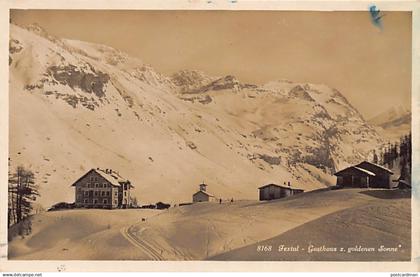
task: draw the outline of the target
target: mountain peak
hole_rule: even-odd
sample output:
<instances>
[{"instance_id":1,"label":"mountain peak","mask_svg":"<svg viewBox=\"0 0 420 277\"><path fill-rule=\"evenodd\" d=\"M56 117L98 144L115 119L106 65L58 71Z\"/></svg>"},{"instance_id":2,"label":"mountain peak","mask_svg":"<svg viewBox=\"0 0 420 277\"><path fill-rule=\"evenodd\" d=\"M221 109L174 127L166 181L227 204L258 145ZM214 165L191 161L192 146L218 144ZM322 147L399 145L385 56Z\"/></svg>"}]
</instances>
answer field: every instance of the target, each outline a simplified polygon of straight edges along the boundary
<instances>
[{"instance_id":1,"label":"mountain peak","mask_svg":"<svg viewBox=\"0 0 420 277\"><path fill-rule=\"evenodd\" d=\"M171 79L174 85L178 87L181 93L186 93L190 92L195 91L207 85L217 78L209 76L203 72L198 70L185 70L185 69L177 72L172 75Z\"/></svg>"},{"instance_id":2,"label":"mountain peak","mask_svg":"<svg viewBox=\"0 0 420 277\"><path fill-rule=\"evenodd\" d=\"M400 118L406 117L411 114L410 108L399 105L401 106L395 106L391 107L385 111L384 111L369 119L368 120L369 123L374 125L378 125L379 126L391 122Z\"/></svg>"},{"instance_id":3,"label":"mountain peak","mask_svg":"<svg viewBox=\"0 0 420 277\"><path fill-rule=\"evenodd\" d=\"M30 24L24 27L26 29L29 31L40 34L45 34L47 33L44 28L39 25L38 23L33 23L31 24Z\"/></svg>"},{"instance_id":4,"label":"mountain peak","mask_svg":"<svg viewBox=\"0 0 420 277\"><path fill-rule=\"evenodd\" d=\"M33 23L25 26L18 26L26 30L39 36L47 39L51 41L53 41L57 40L57 38L48 33L44 28L37 23Z\"/></svg>"}]
</instances>

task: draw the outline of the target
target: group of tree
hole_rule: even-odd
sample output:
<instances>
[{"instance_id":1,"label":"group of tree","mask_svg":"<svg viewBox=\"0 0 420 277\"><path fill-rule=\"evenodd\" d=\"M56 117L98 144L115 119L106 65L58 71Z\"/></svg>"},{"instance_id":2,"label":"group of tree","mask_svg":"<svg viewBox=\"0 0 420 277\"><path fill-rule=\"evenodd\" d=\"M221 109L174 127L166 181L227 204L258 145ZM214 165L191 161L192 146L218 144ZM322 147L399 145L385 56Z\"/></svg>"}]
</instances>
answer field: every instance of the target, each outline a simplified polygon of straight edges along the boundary
<instances>
[{"instance_id":1,"label":"group of tree","mask_svg":"<svg viewBox=\"0 0 420 277\"><path fill-rule=\"evenodd\" d=\"M412 181L411 180L411 175L412 155L411 134L411 132L409 135L405 136L402 140L400 144L400 162L401 174L400 178L407 181L408 180Z\"/></svg>"},{"instance_id":2,"label":"group of tree","mask_svg":"<svg viewBox=\"0 0 420 277\"><path fill-rule=\"evenodd\" d=\"M27 169L22 166L18 166L13 172L9 172L8 191L8 227L21 222L27 219L31 215L33 208L33 204L39 195L38 187L35 182L35 176L33 172Z\"/></svg>"},{"instance_id":3,"label":"group of tree","mask_svg":"<svg viewBox=\"0 0 420 277\"><path fill-rule=\"evenodd\" d=\"M382 149L377 154L374 150L372 162L378 164L385 166L389 168L394 168L397 162L400 169L401 177L402 179L406 180L411 177L410 173L411 163L411 153L412 149L411 140L411 132L407 135L402 136L398 142L393 143L389 143Z\"/></svg>"}]
</instances>

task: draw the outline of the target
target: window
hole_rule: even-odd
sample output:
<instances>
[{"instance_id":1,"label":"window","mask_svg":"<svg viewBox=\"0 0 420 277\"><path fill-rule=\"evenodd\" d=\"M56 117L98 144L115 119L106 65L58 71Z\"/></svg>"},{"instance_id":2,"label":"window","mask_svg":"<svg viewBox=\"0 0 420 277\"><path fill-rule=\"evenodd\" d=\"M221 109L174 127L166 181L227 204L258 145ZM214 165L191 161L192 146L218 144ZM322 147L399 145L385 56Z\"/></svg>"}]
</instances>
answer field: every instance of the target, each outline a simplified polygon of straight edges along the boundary
<instances>
[{"instance_id":1,"label":"window","mask_svg":"<svg viewBox=\"0 0 420 277\"><path fill-rule=\"evenodd\" d=\"M101 192L101 196L105 196L105 193L107 192L103 191Z\"/></svg>"},{"instance_id":2,"label":"window","mask_svg":"<svg viewBox=\"0 0 420 277\"><path fill-rule=\"evenodd\" d=\"M124 196L127 196L127 191L124 191Z\"/></svg>"},{"instance_id":3,"label":"window","mask_svg":"<svg viewBox=\"0 0 420 277\"><path fill-rule=\"evenodd\" d=\"M95 187L98 188L99 186L99 184L97 183L95 183Z\"/></svg>"},{"instance_id":4,"label":"window","mask_svg":"<svg viewBox=\"0 0 420 277\"><path fill-rule=\"evenodd\" d=\"M88 203L88 199L84 199L84 203L87 204Z\"/></svg>"},{"instance_id":5,"label":"window","mask_svg":"<svg viewBox=\"0 0 420 277\"><path fill-rule=\"evenodd\" d=\"M117 204L117 200L114 200L114 204L116 205Z\"/></svg>"},{"instance_id":6,"label":"window","mask_svg":"<svg viewBox=\"0 0 420 277\"><path fill-rule=\"evenodd\" d=\"M93 176L91 176L90 179L91 183L94 179Z\"/></svg>"},{"instance_id":7,"label":"window","mask_svg":"<svg viewBox=\"0 0 420 277\"><path fill-rule=\"evenodd\" d=\"M89 196L89 192L88 191L84 191L84 196Z\"/></svg>"},{"instance_id":8,"label":"window","mask_svg":"<svg viewBox=\"0 0 420 277\"><path fill-rule=\"evenodd\" d=\"M108 199L103 199L103 204L108 204Z\"/></svg>"},{"instance_id":9,"label":"window","mask_svg":"<svg viewBox=\"0 0 420 277\"><path fill-rule=\"evenodd\" d=\"M94 196L98 196L98 191L95 191L94 194Z\"/></svg>"},{"instance_id":10,"label":"window","mask_svg":"<svg viewBox=\"0 0 420 277\"><path fill-rule=\"evenodd\" d=\"M94 199L93 202L95 204L99 203L98 202L98 199Z\"/></svg>"},{"instance_id":11,"label":"window","mask_svg":"<svg viewBox=\"0 0 420 277\"><path fill-rule=\"evenodd\" d=\"M105 183L103 184L104 188L108 188L109 187L107 183Z\"/></svg>"},{"instance_id":12,"label":"window","mask_svg":"<svg viewBox=\"0 0 420 277\"><path fill-rule=\"evenodd\" d=\"M110 192L108 191L106 191L106 196L110 196Z\"/></svg>"}]
</instances>

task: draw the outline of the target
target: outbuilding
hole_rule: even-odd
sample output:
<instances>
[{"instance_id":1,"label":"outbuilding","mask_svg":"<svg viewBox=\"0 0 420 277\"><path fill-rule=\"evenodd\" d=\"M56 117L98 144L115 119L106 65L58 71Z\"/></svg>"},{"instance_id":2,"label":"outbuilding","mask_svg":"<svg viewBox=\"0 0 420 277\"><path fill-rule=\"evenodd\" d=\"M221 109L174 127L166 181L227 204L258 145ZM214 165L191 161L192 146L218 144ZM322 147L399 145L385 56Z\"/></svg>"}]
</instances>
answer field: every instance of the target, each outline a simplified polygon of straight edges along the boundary
<instances>
[{"instance_id":1,"label":"outbuilding","mask_svg":"<svg viewBox=\"0 0 420 277\"><path fill-rule=\"evenodd\" d=\"M399 179L392 181L397 183L396 186L397 187L400 189L412 189L410 180L406 180L402 177L401 176L398 178Z\"/></svg>"},{"instance_id":2,"label":"outbuilding","mask_svg":"<svg viewBox=\"0 0 420 277\"><path fill-rule=\"evenodd\" d=\"M304 190L303 189L293 188L289 185L290 186L282 186L275 184L271 183L258 188L259 190L259 199L260 201L265 200L271 200L278 199L290 196L296 194L304 192Z\"/></svg>"}]
</instances>

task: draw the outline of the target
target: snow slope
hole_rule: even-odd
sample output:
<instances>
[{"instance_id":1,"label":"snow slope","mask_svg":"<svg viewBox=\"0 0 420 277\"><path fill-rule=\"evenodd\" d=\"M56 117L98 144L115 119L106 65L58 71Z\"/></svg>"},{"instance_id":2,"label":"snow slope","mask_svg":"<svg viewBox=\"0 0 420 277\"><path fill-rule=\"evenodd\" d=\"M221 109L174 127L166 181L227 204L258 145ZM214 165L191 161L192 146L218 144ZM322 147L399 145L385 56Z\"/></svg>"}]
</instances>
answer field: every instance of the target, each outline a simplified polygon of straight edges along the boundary
<instances>
[{"instance_id":1,"label":"snow slope","mask_svg":"<svg viewBox=\"0 0 420 277\"><path fill-rule=\"evenodd\" d=\"M374 196L370 201L328 214L316 219L312 220L272 238L212 257L211 260L224 260L279 261L308 261L312 260L321 261L407 261L411 260L411 230L410 191L390 190L360 192L366 195ZM258 245L273 245L272 251L256 251ZM277 251L280 245L287 247L299 247L299 251ZM375 251L358 251L359 248L369 248ZM336 251L319 250L323 247L338 250ZM383 246L382 251L378 250Z\"/></svg>"},{"instance_id":2,"label":"snow slope","mask_svg":"<svg viewBox=\"0 0 420 277\"><path fill-rule=\"evenodd\" d=\"M9 243L9 258L13 260L87 260L148 260L152 259L169 260L201 260L205 259L222 260L361 260L369 261L388 260L410 260L410 218L410 191L392 190L367 190L354 189L328 190L324 189L268 202L247 200L219 203L199 203L187 206L175 207L163 211L151 210L113 210L89 209L48 212L34 215L32 233L24 238L17 237ZM353 247L360 245L367 247L396 247L401 244L397 252L389 253L336 253L326 252L309 254L305 251L282 253L276 251L280 244L303 247L324 245L330 247ZM264 253L257 252L257 245L273 245L273 251Z\"/></svg>"},{"instance_id":3,"label":"snow slope","mask_svg":"<svg viewBox=\"0 0 420 277\"><path fill-rule=\"evenodd\" d=\"M141 218L148 218L158 214L161 211L153 210L99 210L72 210L70 211L60 211L37 214L32 221L32 234L23 238L19 236L15 237L9 246L8 255L9 259L66 260L67 259L76 260L110 260L114 259L127 260L144 260L149 259L148 255L139 251L122 236L120 230L125 226L141 220Z\"/></svg>"}]
</instances>

